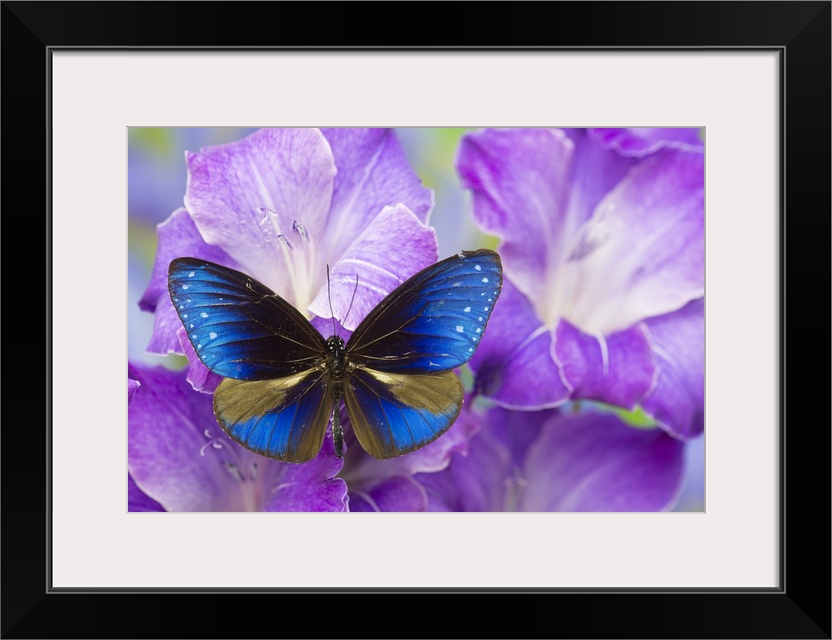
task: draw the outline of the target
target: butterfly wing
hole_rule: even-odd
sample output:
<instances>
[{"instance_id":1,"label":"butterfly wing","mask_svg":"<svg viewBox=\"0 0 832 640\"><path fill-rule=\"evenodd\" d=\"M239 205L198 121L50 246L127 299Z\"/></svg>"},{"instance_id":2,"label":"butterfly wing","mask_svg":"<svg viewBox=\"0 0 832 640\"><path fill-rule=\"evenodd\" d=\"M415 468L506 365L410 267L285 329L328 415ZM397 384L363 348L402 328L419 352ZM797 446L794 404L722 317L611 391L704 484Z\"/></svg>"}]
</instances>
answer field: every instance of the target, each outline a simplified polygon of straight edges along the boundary
<instances>
[{"instance_id":1,"label":"butterfly wing","mask_svg":"<svg viewBox=\"0 0 832 640\"><path fill-rule=\"evenodd\" d=\"M429 267L409 279L388 295L358 326L346 346L350 373L344 386L344 398L354 431L363 448L376 457L386 459L417 449L437 438L452 425L461 410L463 394L461 383L452 370L468 361L475 351L501 289L502 275L500 258L494 251L480 250L473 252L463 252Z\"/></svg>"},{"instance_id":2,"label":"butterfly wing","mask_svg":"<svg viewBox=\"0 0 832 640\"><path fill-rule=\"evenodd\" d=\"M243 273L217 264L191 258L179 258L170 263L168 283L171 299L199 358L210 370L224 377L214 394L214 411L218 421L231 438L256 453L288 462L303 462L315 456L320 449L334 402L325 371L319 365L325 356L326 342L300 312L264 285Z\"/></svg>"},{"instance_id":3,"label":"butterfly wing","mask_svg":"<svg viewBox=\"0 0 832 640\"><path fill-rule=\"evenodd\" d=\"M244 380L261 380L293 375L313 367L324 354L326 345L323 338L300 312L264 285L243 273L217 264L191 258L179 258L172 261L169 269L168 284L171 299L198 357L212 371L223 377Z\"/></svg>"},{"instance_id":4,"label":"butterfly wing","mask_svg":"<svg viewBox=\"0 0 832 640\"><path fill-rule=\"evenodd\" d=\"M244 381L227 378L221 382L214 394L214 413L228 435L241 445L259 454L286 462L301 463L312 459L320 451L333 407L332 393L323 373L316 370L308 370L292 376L260 381Z\"/></svg>"}]
</instances>

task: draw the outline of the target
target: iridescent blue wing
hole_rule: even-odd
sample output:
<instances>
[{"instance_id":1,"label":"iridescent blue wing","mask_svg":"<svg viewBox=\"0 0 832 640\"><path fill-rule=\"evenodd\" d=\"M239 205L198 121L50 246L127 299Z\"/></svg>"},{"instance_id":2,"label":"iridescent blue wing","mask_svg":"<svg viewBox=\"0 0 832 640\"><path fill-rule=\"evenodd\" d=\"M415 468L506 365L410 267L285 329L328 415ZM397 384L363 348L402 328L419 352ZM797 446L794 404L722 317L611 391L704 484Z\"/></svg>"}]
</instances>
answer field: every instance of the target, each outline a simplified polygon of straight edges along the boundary
<instances>
[{"instance_id":1,"label":"iridescent blue wing","mask_svg":"<svg viewBox=\"0 0 832 640\"><path fill-rule=\"evenodd\" d=\"M386 459L415 450L436 439L449 428L459 414L463 400L462 385L452 369L466 363L476 350L501 289L502 279L500 258L494 251L481 250L473 252L463 252L421 271L394 290L357 327L346 346L349 373L344 386L344 398L353 429L363 448L376 457Z\"/></svg>"},{"instance_id":2,"label":"iridescent blue wing","mask_svg":"<svg viewBox=\"0 0 832 640\"><path fill-rule=\"evenodd\" d=\"M434 373L412 374L388 373L365 368L356 368L349 377L344 388L344 398L352 427L358 441L367 452L379 459L388 459L418 449L436 439L450 427L459 415L463 401L463 389L458 376L452 371Z\"/></svg>"},{"instance_id":3,"label":"iridescent blue wing","mask_svg":"<svg viewBox=\"0 0 832 640\"><path fill-rule=\"evenodd\" d=\"M411 373L443 371L461 366L471 358L482 336L502 285L501 261L497 253L489 250L479 250L472 252L464 252L435 264L416 274L394 290L359 324L346 345L349 360L354 364L388 372Z\"/></svg>"},{"instance_id":4,"label":"iridescent blue wing","mask_svg":"<svg viewBox=\"0 0 832 640\"><path fill-rule=\"evenodd\" d=\"M320 451L333 407L333 397L325 375L319 370L308 370L295 375L271 380L249 381L226 379L221 382L214 394L214 413L223 428L229 436L243 446L261 455L287 462L300 463L314 458Z\"/></svg>"},{"instance_id":5,"label":"iridescent blue wing","mask_svg":"<svg viewBox=\"0 0 832 640\"><path fill-rule=\"evenodd\" d=\"M196 353L205 366L220 376L243 380L262 380L291 375L310 369L325 355L326 344L323 338L300 312L264 285L243 273L217 264L192 258L179 258L172 261L169 268L168 285L171 299Z\"/></svg>"}]
</instances>

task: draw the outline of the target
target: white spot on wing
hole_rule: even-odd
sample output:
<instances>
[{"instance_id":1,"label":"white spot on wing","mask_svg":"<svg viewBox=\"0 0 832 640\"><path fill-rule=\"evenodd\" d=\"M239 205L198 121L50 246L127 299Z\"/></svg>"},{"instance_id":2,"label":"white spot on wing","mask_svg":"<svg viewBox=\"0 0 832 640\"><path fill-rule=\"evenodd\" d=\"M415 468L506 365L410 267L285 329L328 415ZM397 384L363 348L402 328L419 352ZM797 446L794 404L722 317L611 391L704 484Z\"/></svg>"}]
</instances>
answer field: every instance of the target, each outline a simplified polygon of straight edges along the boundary
<instances>
[{"instance_id":1,"label":"white spot on wing","mask_svg":"<svg viewBox=\"0 0 832 640\"><path fill-rule=\"evenodd\" d=\"M471 307L469 306L464 308L464 312L469 312L471 311Z\"/></svg>"},{"instance_id":2,"label":"white spot on wing","mask_svg":"<svg viewBox=\"0 0 832 640\"><path fill-rule=\"evenodd\" d=\"M193 271L188 274L189 279L190 277L195 277L195 272Z\"/></svg>"},{"instance_id":3,"label":"white spot on wing","mask_svg":"<svg viewBox=\"0 0 832 640\"><path fill-rule=\"evenodd\" d=\"M200 315L201 318L207 318L208 316L209 315L205 312L201 312Z\"/></svg>"},{"instance_id":4,"label":"white spot on wing","mask_svg":"<svg viewBox=\"0 0 832 640\"><path fill-rule=\"evenodd\" d=\"M460 333L461 333L464 331L463 326L459 325L457 326L456 327L456 331Z\"/></svg>"},{"instance_id":5,"label":"white spot on wing","mask_svg":"<svg viewBox=\"0 0 832 640\"><path fill-rule=\"evenodd\" d=\"M488 283L489 281L487 277L484 277L482 280L483 283Z\"/></svg>"},{"instance_id":6,"label":"white spot on wing","mask_svg":"<svg viewBox=\"0 0 832 640\"><path fill-rule=\"evenodd\" d=\"M476 266L475 264L475 270L480 271L481 271L481 265L477 264Z\"/></svg>"},{"instance_id":7,"label":"white spot on wing","mask_svg":"<svg viewBox=\"0 0 832 640\"><path fill-rule=\"evenodd\" d=\"M218 336L217 335L215 332L210 332L209 335L209 339L213 340L214 339Z\"/></svg>"},{"instance_id":8,"label":"white spot on wing","mask_svg":"<svg viewBox=\"0 0 832 640\"><path fill-rule=\"evenodd\" d=\"M190 285L185 284L181 286L183 290L188 290L190 287Z\"/></svg>"}]
</instances>

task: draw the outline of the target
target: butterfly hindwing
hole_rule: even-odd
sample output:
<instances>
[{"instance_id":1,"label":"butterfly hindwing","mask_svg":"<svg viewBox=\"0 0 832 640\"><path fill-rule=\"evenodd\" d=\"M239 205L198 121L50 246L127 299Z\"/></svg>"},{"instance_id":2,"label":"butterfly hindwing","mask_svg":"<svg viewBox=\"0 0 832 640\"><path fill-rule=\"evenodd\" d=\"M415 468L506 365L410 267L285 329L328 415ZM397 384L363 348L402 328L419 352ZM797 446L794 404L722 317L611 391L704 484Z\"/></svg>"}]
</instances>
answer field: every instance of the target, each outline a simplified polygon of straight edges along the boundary
<instances>
[{"instance_id":1,"label":"butterfly hindwing","mask_svg":"<svg viewBox=\"0 0 832 640\"><path fill-rule=\"evenodd\" d=\"M325 375L320 370L312 369L291 376L260 381L222 380L214 394L214 413L223 428L230 437L245 447L261 455L287 462L298 463L308 461L317 455L323 442L333 405L332 394Z\"/></svg>"},{"instance_id":2,"label":"butterfly hindwing","mask_svg":"<svg viewBox=\"0 0 832 640\"><path fill-rule=\"evenodd\" d=\"M353 364L387 372L418 373L443 371L461 366L471 358L482 336L502 286L501 262L497 253L489 250L479 250L472 252L463 252L429 267L406 281L385 298L357 327L347 344L348 355Z\"/></svg>"},{"instance_id":3,"label":"butterfly hindwing","mask_svg":"<svg viewBox=\"0 0 832 640\"><path fill-rule=\"evenodd\" d=\"M419 374L386 373L369 369L358 368L350 375L344 390L344 398L352 427L358 441L367 452L379 459L387 459L415 450L436 439L451 426L459 414L462 405L463 391L459 378L453 371Z\"/></svg>"},{"instance_id":4,"label":"butterfly hindwing","mask_svg":"<svg viewBox=\"0 0 832 640\"><path fill-rule=\"evenodd\" d=\"M292 375L310 368L324 353L325 341L300 312L264 285L239 271L194 258L180 258L172 261L169 269L168 286L172 301L198 357L209 369L220 376L242 380L261 380Z\"/></svg>"}]
</instances>

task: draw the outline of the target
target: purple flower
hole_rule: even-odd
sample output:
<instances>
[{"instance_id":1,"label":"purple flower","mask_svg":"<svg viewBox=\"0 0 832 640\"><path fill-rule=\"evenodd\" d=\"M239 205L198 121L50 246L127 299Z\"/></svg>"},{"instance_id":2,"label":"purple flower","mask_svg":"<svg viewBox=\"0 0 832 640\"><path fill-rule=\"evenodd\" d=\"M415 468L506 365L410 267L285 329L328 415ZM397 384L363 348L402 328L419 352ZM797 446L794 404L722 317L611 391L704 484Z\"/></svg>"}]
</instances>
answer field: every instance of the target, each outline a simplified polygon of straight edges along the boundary
<instances>
[{"instance_id":1,"label":"purple flower","mask_svg":"<svg viewBox=\"0 0 832 640\"><path fill-rule=\"evenodd\" d=\"M430 511L527 511L535 512L624 511L633 512L669 510L678 502L684 476L684 444L658 428L640 429L627 426L614 414L597 412L567 413L560 410L516 411L495 407L484 412L471 411L468 420L478 422L481 428L468 444L467 455L455 454L450 465L442 472L413 476L427 493Z\"/></svg>"},{"instance_id":2,"label":"purple flower","mask_svg":"<svg viewBox=\"0 0 832 640\"><path fill-rule=\"evenodd\" d=\"M694 437L703 431L704 343L704 165L702 147L695 129L587 130L512 129L484 130L464 137L456 163L464 184L473 192L474 217L482 229L499 236L505 278L503 291L481 345L470 364L476 376L477 390L503 407L529 409L553 408L570 399L591 399L631 409L641 404L668 432L682 439Z\"/></svg>"},{"instance_id":3,"label":"purple flower","mask_svg":"<svg viewBox=\"0 0 832 640\"><path fill-rule=\"evenodd\" d=\"M243 271L265 284L308 316L325 337L333 331L332 315L344 340L381 298L414 273L438 260L435 231L426 224L433 203L431 191L422 187L391 131L378 129L266 129L234 143L207 148L186 156L189 173L184 205L158 226L158 248L152 277L139 306L154 313L154 331L147 351L154 354L185 353L191 365L187 374L132 366L127 392L136 394L130 405L129 464L128 488L131 510L423 510L428 506L425 491L411 479L416 474L429 474L445 468L454 452L465 451L470 431L465 424L455 425L438 440L413 453L383 463L367 455L347 427L345 458L335 458L330 432L319 455L307 464L288 465L255 455L227 438L213 415L210 394L222 378L208 371L197 358L168 296L167 273L171 260L183 256L198 257ZM349 425L345 410L341 424ZM327 265L332 288L327 288Z\"/></svg>"},{"instance_id":4,"label":"purple flower","mask_svg":"<svg viewBox=\"0 0 832 640\"><path fill-rule=\"evenodd\" d=\"M136 392L128 406L128 503L130 511L346 511L348 503L346 483L337 477L344 462L334 455L331 437L327 437L319 456L302 466L283 463L254 454L228 438L217 423L213 413L211 396L194 391L186 380L185 372L174 372L162 367L128 365L128 399L131 387Z\"/></svg>"},{"instance_id":5,"label":"purple flower","mask_svg":"<svg viewBox=\"0 0 832 640\"><path fill-rule=\"evenodd\" d=\"M147 350L153 354L186 353L192 366L188 378L197 390L213 391L219 381L195 356L167 293L167 270L171 260L182 255L201 258L249 273L313 319L313 324L329 336L332 314L348 330L353 330L371 308L406 278L439 259L434 229L426 225L433 199L410 167L392 131L381 129L262 129L240 141L187 154L188 176L185 205L158 227L159 245L151 279L139 306L155 313L154 332ZM327 288L327 265L330 269L332 313Z\"/></svg>"}]
</instances>

